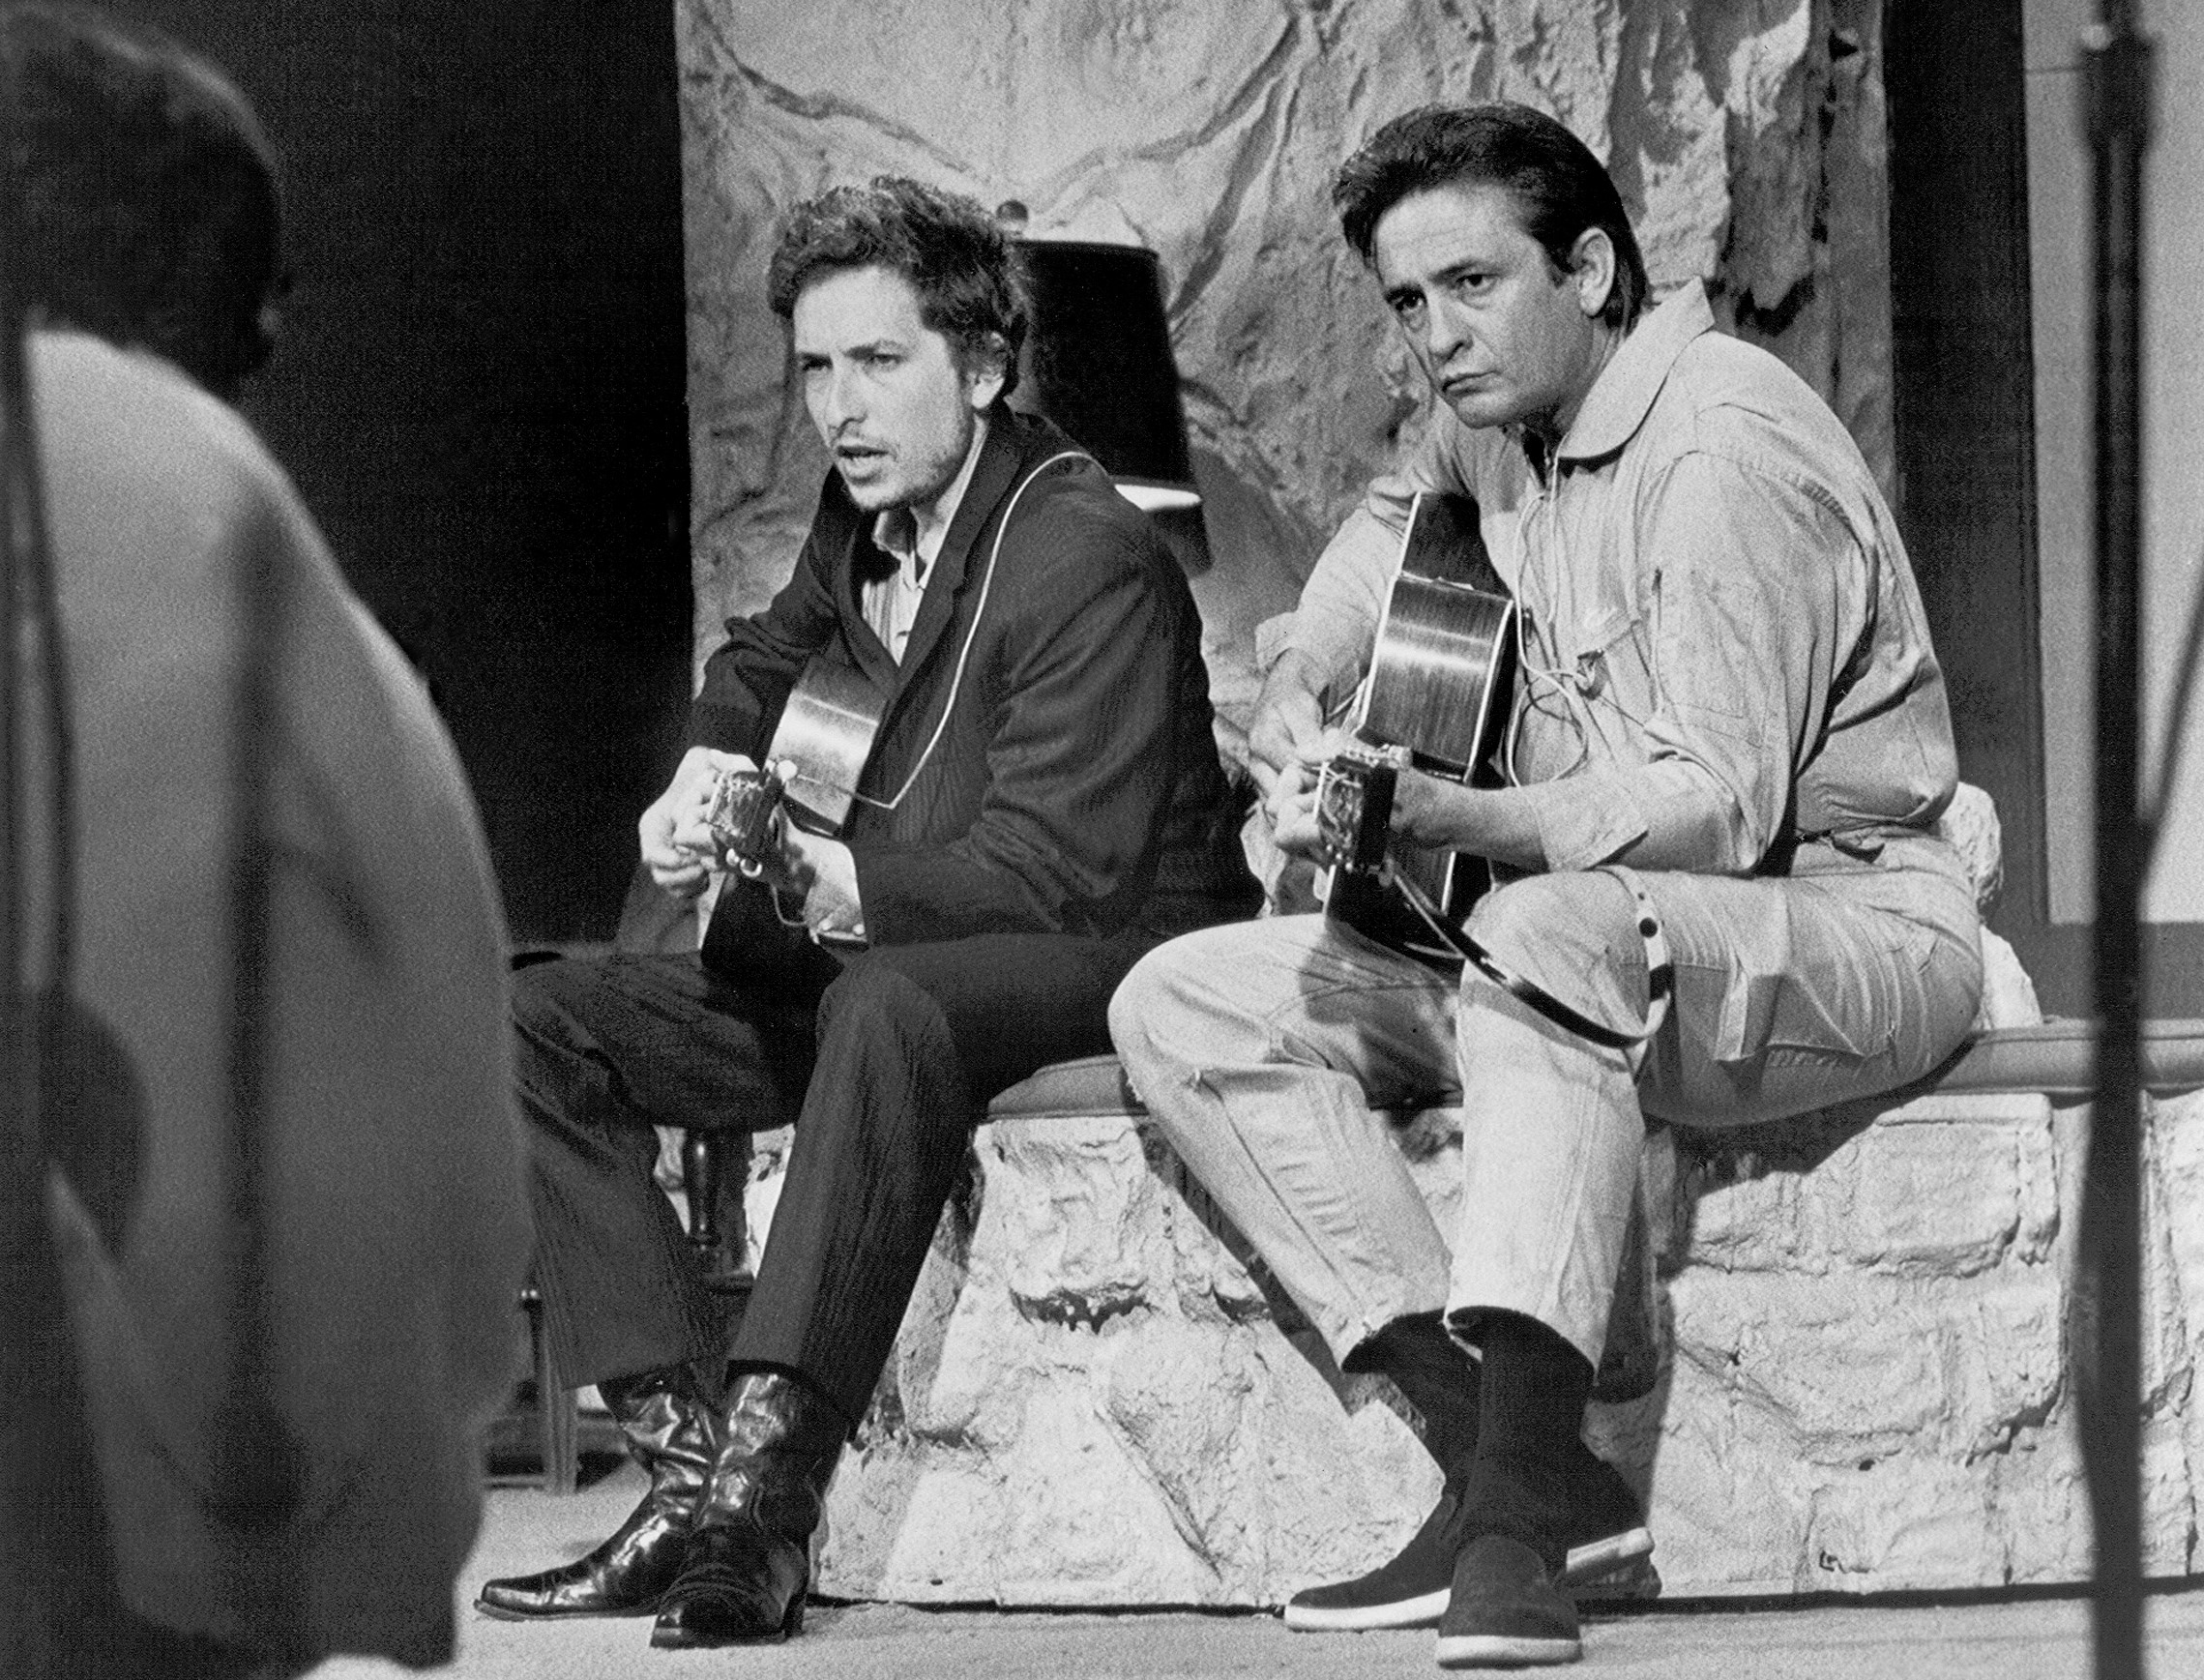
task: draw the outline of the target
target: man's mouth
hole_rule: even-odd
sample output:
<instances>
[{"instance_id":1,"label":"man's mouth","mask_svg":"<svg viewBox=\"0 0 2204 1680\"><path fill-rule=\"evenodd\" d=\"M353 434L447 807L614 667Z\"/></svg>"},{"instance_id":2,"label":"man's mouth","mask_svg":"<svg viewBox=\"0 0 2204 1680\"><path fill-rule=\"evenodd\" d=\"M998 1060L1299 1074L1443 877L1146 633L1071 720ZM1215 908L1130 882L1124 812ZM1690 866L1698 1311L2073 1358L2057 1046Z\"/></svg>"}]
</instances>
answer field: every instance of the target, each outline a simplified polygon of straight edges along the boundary
<instances>
[{"instance_id":1,"label":"man's mouth","mask_svg":"<svg viewBox=\"0 0 2204 1680\"><path fill-rule=\"evenodd\" d=\"M836 446L835 453L838 462L846 467L862 468L885 459L887 455L885 450L862 444L843 443Z\"/></svg>"}]
</instances>

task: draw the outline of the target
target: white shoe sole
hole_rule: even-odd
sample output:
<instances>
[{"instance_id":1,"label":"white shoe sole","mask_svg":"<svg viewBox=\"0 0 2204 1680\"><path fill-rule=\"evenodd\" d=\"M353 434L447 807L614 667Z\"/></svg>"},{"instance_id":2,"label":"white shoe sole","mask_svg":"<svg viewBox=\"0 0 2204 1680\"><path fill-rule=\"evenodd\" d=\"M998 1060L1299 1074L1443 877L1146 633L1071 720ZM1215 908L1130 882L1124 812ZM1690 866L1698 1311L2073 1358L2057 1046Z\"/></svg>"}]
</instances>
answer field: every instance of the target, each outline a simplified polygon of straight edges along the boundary
<instances>
[{"instance_id":1,"label":"white shoe sole","mask_svg":"<svg viewBox=\"0 0 2204 1680\"><path fill-rule=\"evenodd\" d=\"M1582 1655L1581 1640L1521 1637L1493 1635L1463 1635L1440 1637L1437 1642L1437 1663L1441 1668L1513 1667L1560 1665L1578 1661Z\"/></svg>"},{"instance_id":2,"label":"white shoe sole","mask_svg":"<svg viewBox=\"0 0 2204 1680\"><path fill-rule=\"evenodd\" d=\"M1286 1628L1299 1632L1363 1632L1435 1627L1446 1609L1452 1589L1426 1593L1411 1599L1342 1608L1308 1607L1289 1603L1282 1613Z\"/></svg>"},{"instance_id":3,"label":"white shoe sole","mask_svg":"<svg viewBox=\"0 0 2204 1680\"><path fill-rule=\"evenodd\" d=\"M1655 1547L1649 1529L1640 1525L1570 1549L1566 1556L1562 1581L1563 1586L1582 1585L1635 1560L1650 1555Z\"/></svg>"},{"instance_id":4,"label":"white shoe sole","mask_svg":"<svg viewBox=\"0 0 2204 1680\"><path fill-rule=\"evenodd\" d=\"M1436 1627L1446 1608L1452 1589L1441 1589L1405 1600L1342 1608L1309 1607L1288 1603L1282 1618L1287 1628L1300 1632L1364 1632ZM1566 1558L1562 1585L1580 1585L1653 1552L1653 1538L1643 1525L1572 1548Z\"/></svg>"}]
</instances>

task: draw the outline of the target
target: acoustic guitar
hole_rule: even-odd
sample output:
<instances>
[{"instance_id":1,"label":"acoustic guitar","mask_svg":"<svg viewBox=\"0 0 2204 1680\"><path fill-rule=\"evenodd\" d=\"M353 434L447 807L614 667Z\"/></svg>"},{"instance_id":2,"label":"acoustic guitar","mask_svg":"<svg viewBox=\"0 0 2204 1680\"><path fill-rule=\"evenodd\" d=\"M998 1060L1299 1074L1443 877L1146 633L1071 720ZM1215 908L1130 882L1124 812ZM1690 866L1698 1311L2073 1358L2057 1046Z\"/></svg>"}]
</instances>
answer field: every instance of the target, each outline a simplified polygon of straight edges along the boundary
<instances>
[{"instance_id":1,"label":"acoustic guitar","mask_svg":"<svg viewBox=\"0 0 2204 1680\"><path fill-rule=\"evenodd\" d=\"M811 834L839 839L856 802L856 786L876 739L884 709L879 693L855 671L815 656L808 662L785 701L760 770L721 775L706 818L734 867L723 879L706 924L699 955L705 965L723 975L754 982L817 958L802 919L800 905L757 878L763 859L779 845L779 824L785 820ZM821 934L817 943L856 946L864 941L848 935Z\"/></svg>"},{"instance_id":2,"label":"acoustic guitar","mask_svg":"<svg viewBox=\"0 0 2204 1680\"><path fill-rule=\"evenodd\" d=\"M1411 505L1401 560L1377 634L1370 668L1347 720L1355 743L1325 765L1319 780L1316 819L1333 867L1324 896L1327 914L1379 943L1439 967L1458 967L1461 954L1431 926L1434 916L1456 928L1491 881L1489 866L1470 854L1412 846L1393 840L1388 829L1397 774L1410 769L1469 785L1495 785L1513 692L1515 604L1489 559L1474 499L1425 491Z\"/></svg>"}]
</instances>

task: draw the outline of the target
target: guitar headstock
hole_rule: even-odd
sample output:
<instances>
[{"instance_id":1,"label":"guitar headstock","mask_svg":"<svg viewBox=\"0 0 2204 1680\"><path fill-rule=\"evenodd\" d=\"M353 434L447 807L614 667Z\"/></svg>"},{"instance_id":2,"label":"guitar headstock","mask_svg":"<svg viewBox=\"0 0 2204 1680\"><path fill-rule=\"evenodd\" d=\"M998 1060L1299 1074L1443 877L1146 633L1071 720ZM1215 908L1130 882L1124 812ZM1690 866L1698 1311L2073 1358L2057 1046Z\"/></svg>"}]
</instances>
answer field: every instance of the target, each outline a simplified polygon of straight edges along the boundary
<instances>
[{"instance_id":1,"label":"guitar headstock","mask_svg":"<svg viewBox=\"0 0 2204 1680\"><path fill-rule=\"evenodd\" d=\"M770 771L721 771L716 780L704 817L724 857L745 874L755 877L765 858L778 844L779 816L785 792L785 779Z\"/></svg>"},{"instance_id":2,"label":"guitar headstock","mask_svg":"<svg viewBox=\"0 0 2204 1680\"><path fill-rule=\"evenodd\" d=\"M1408 749L1351 743L1338 752L1319 772L1315 813L1321 841L1337 868L1352 873L1374 873L1383 867L1395 790L1399 771L1410 765Z\"/></svg>"}]
</instances>

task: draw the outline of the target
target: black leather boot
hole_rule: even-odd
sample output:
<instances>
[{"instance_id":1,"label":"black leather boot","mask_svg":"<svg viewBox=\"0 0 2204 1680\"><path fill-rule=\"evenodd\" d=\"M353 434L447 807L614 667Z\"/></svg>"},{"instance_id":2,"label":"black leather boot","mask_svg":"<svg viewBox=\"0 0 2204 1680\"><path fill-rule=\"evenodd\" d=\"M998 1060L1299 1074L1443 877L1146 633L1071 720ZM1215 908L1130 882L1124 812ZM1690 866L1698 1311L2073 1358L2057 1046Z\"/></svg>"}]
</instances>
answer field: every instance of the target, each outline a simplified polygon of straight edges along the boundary
<instances>
[{"instance_id":1,"label":"black leather boot","mask_svg":"<svg viewBox=\"0 0 2204 1680\"><path fill-rule=\"evenodd\" d=\"M852 1424L819 1390L792 1372L749 1371L737 1377L720 1423L719 1448L678 1578L664 1593L651 1643L660 1648L696 1648L786 1637L800 1631L809 1576L808 1541L822 1515L824 1493Z\"/></svg>"},{"instance_id":2,"label":"black leather boot","mask_svg":"<svg viewBox=\"0 0 2204 1680\"><path fill-rule=\"evenodd\" d=\"M685 1366L598 1385L633 1456L650 1472L650 1487L641 1502L614 1533L580 1560L538 1574L485 1582L476 1608L492 1617L516 1620L645 1614L653 1611L678 1573L713 1459L712 1411Z\"/></svg>"}]
</instances>

